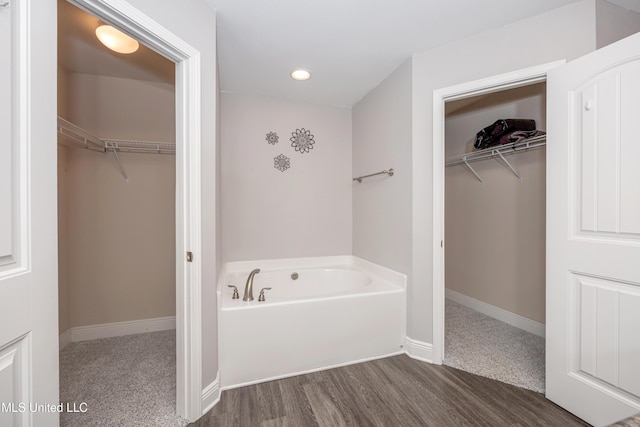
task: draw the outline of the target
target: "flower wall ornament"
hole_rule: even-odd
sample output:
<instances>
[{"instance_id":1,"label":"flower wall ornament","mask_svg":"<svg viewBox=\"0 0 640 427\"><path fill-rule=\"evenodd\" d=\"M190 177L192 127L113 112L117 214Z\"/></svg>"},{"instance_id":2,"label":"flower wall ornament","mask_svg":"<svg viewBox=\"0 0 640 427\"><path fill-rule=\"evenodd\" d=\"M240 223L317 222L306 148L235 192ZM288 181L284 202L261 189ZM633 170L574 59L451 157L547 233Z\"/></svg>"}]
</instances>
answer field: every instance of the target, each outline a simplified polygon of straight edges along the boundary
<instances>
[{"instance_id":1,"label":"flower wall ornament","mask_svg":"<svg viewBox=\"0 0 640 427\"><path fill-rule=\"evenodd\" d=\"M289 168L290 168L290 158L282 154L280 154L274 158L274 167L282 172L283 172Z\"/></svg>"},{"instance_id":2,"label":"flower wall ornament","mask_svg":"<svg viewBox=\"0 0 640 427\"><path fill-rule=\"evenodd\" d=\"M295 150L301 153L309 152L309 150L313 148L313 143L315 145L314 136L310 134L310 130L306 130L302 128L292 132L292 137L290 138L291 146L295 148Z\"/></svg>"},{"instance_id":3,"label":"flower wall ornament","mask_svg":"<svg viewBox=\"0 0 640 427\"><path fill-rule=\"evenodd\" d=\"M277 142L278 144L279 137L276 132L270 132L266 134L266 141L270 144L275 145Z\"/></svg>"}]
</instances>

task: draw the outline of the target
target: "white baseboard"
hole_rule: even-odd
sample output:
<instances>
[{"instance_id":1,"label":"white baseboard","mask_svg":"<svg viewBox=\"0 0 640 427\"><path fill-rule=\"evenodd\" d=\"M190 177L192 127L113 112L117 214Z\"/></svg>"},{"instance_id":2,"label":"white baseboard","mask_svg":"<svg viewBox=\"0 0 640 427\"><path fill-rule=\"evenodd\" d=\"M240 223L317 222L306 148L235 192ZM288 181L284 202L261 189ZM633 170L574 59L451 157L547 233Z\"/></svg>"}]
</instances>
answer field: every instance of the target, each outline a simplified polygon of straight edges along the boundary
<instances>
[{"instance_id":1,"label":"white baseboard","mask_svg":"<svg viewBox=\"0 0 640 427\"><path fill-rule=\"evenodd\" d=\"M64 346L70 342L74 342L97 339L114 337L142 333L176 329L176 320L175 316L138 320L74 327L71 328L60 335L60 349L63 349L63 336L64 338Z\"/></svg>"},{"instance_id":2,"label":"white baseboard","mask_svg":"<svg viewBox=\"0 0 640 427\"><path fill-rule=\"evenodd\" d=\"M202 390L202 415L203 415L213 408L220 400L221 396L220 377L220 373L218 372L216 379Z\"/></svg>"},{"instance_id":3,"label":"white baseboard","mask_svg":"<svg viewBox=\"0 0 640 427\"><path fill-rule=\"evenodd\" d=\"M536 321L524 317L519 315L470 297L446 288L445 294L447 298L460 304L486 315L533 334L545 338L545 325Z\"/></svg>"},{"instance_id":4,"label":"white baseboard","mask_svg":"<svg viewBox=\"0 0 640 427\"><path fill-rule=\"evenodd\" d=\"M429 363L433 363L433 344L414 340L408 337L405 337L405 352L409 357Z\"/></svg>"},{"instance_id":5,"label":"white baseboard","mask_svg":"<svg viewBox=\"0 0 640 427\"><path fill-rule=\"evenodd\" d=\"M59 335L59 349L60 351L65 347L71 342L71 331L72 330L68 329L66 331Z\"/></svg>"}]
</instances>

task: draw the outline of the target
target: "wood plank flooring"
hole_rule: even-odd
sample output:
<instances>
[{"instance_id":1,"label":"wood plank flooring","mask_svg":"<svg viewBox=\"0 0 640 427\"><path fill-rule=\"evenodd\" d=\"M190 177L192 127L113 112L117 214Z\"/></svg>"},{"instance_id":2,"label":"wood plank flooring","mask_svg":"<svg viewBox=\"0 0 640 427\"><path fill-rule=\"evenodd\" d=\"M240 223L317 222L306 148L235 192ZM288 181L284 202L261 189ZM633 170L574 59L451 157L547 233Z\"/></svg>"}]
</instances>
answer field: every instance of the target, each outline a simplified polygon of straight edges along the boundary
<instances>
[{"instance_id":1,"label":"wood plank flooring","mask_svg":"<svg viewBox=\"0 0 640 427\"><path fill-rule=\"evenodd\" d=\"M432 365L401 355L388 358L245 387L224 391L218 404L198 421L189 425L194 427L217 426L265 427L276 426L465 426L583 426L588 425L548 400L541 394L444 366Z\"/></svg>"}]
</instances>

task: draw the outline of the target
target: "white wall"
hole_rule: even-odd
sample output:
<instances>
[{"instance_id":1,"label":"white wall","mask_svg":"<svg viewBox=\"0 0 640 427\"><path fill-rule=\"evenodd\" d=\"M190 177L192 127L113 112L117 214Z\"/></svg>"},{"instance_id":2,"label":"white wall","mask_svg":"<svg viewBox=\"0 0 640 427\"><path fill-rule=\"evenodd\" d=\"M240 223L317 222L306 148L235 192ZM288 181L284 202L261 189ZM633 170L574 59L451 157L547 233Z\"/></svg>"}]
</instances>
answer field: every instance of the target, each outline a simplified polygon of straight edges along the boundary
<instances>
[{"instance_id":1,"label":"white wall","mask_svg":"<svg viewBox=\"0 0 640 427\"><path fill-rule=\"evenodd\" d=\"M412 61L410 58L399 67L383 82L353 107L353 176L360 176L394 167L394 177L381 176L367 179L360 183L353 183L353 254L376 263L406 274L411 272L411 136L412 124L411 112L412 102L411 81Z\"/></svg>"},{"instance_id":2,"label":"white wall","mask_svg":"<svg viewBox=\"0 0 640 427\"><path fill-rule=\"evenodd\" d=\"M222 248L225 261L236 261L352 254L351 203L351 109L321 106L272 98L223 92L221 99L222 213ZM289 141L292 133L301 128L310 130L316 141L309 153L296 152ZM290 168L283 172L274 168L274 157L281 154L290 158ZM265 138L268 132L277 132L280 141L274 145L268 144Z\"/></svg>"},{"instance_id":3,"label":"white wall","mask_svg":"<svg viewBox=\"0 0 640 427\"><path fill-rule=\"evenodd\" d=\"M408 307L408 335L417 340L428 343L432 342L432 257L433 253L432 224L432 116L433 90L482 78L562 59L571 60L594 50L596 46L595 29L595 0L584 0L564 7L428 51L413 56L413 188L412 223L413 246L412 295Z\"/></svg>"},{"instance_id":4,"label":"white wall","mask_svg":"<svg viewBox=\"0 0 640 427\"><path fill-rule=\"evenodd\" d=\"M473 162L472 166L485 182L483 186L464 165L456 165L445 168L445 272L446 288L541 323L545 323L545 148L509 155L507 159L521 175L521 181L497 159ZM445 140L445 158L473 151L474 136L481 129L501 118L520 118L535 119L538 130L546 130L546 85L542 83L471 99L476 103L468 105L468 99L446 103Z\"/></svg>"}]
</instances>

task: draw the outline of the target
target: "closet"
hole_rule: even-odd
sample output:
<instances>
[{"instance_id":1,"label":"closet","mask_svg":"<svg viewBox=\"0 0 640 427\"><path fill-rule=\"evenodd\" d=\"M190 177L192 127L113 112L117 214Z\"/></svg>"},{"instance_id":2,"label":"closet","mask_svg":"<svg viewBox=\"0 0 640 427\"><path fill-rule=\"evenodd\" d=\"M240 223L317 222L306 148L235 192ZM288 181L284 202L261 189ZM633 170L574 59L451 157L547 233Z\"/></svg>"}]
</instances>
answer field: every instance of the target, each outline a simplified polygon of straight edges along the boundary
<instances>
[{"instance_id":1,"label":"closet","mask_svg":"<svg viewBox=\"0 0 640 427\"><path fill-rule=\"evenodd\" d=\"M168 391L174 393L167 413L175 415L175 330L176 299L175 188L175 102L174 63L143 46L132 57L109 51L96 40L93 31L100 23L98 19L61 0L59 7L58 122L58 195L59 321L61 360L61 397L91 402L93 414L100 413L97 405L110 406L90 396L69 394L69 368L62 355L76 343L155 331L167 331L169 355L164 357L173 364L173 382ZM132 341L126 341L128 345L104 352L104 356L87 358L93 373L108 363L112 354L135 352L140 363L150 359L154 349L140 351L127 347ZM101 385L104 396L115 396L122 393L112 389L107 377ZM66 422L72 414L62 414L62 425ZM154 394L140 389L140 396ZM85 366L72 367L82 373ZM84 387L74 382L74 390ZM156 381L150 377L140 383ZM96 421L87 419L87 425Z\"/></svg>"},{"instance_id":2,"label":"closet","mask_svg":"<svg viewBox=\"0 0 640 427\"><path fill-rule=\"evenodd\" d=\"M513 144L499 145L483 150L473 149L476 133L500 119L534 119L538 130L546 130L546 83L538 84L447 102L445 106L445 250L445 293L447 300L445 311L445 364L460 367L480 365L478 374L496 378L489 362L502 360L500 345L513 349L529 339L539 347L533 351L537 360L525 361L514 369L532 369L538 377L530 388L544 392L544 341L545 299L545 135ZM501 328L490 330L488 338L483 338L471 327L485 324L476 311L533 333L520 338L510 332L503 337L496 336ZM515 373L516 380L501 379L521 386ZM489 342L494 349L480 348ZM495 371L506 370L505 366L497 366ZM522 356L508 356L511 360Z\"/></svg>"}]
</instances>

